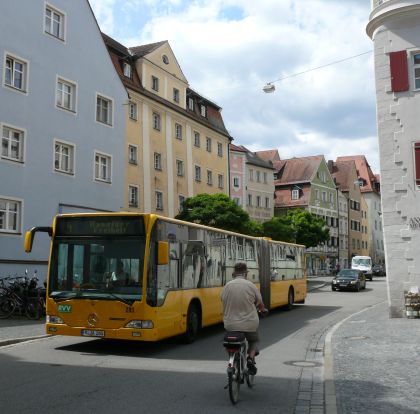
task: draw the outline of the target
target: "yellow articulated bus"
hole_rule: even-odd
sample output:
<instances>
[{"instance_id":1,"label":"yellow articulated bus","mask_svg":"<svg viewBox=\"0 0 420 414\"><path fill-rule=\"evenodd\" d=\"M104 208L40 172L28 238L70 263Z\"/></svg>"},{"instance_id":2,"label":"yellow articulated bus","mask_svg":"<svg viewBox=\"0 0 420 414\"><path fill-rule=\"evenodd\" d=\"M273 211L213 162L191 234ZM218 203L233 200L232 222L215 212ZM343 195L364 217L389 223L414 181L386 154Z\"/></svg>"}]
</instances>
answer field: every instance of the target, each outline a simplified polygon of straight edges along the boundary
<instances>
[{"instance_id":1,"label":"yellow articulated bus","mask_svg":"<svg viewBox=\"0 0 420 414\"><path fill-rule=\"evenodd\" d=\"M189 343L193 341L201 327L222 322L222 308L220 294L223 287L232 277L233 268L236 262L245 262L249 270L248 279L259 285L266 307L271 309L286 305L290 308L295 303L304 303L307 292L304 246L273 241L149 214L121 213L88 213L84 214L65 214L56 216L52 227L35 227L25 234L25 250L30 253L36 231L48 232L52 238L47 283L47 304L46 333L54 335L63 335L147 341L155 341L182 334Z\"/></svg>"}]
</instances>

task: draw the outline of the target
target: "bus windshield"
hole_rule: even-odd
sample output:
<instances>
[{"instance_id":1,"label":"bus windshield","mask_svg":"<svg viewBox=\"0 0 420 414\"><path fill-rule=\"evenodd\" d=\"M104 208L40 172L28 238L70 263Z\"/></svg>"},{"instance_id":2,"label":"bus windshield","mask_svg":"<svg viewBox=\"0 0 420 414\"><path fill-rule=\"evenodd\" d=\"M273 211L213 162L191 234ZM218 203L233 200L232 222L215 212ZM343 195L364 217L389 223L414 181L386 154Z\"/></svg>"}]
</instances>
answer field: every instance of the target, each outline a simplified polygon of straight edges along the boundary
<instances>
[{"instance_id":1,"label":"bus windshield","mask_svg":"<svg viewBox=\"0 0 420 414\"><path fill-rule=\"evenodd\" d=\"M130 237L111 237L58 237L54 240L50 273L49 296L57 301L76 298L85 299L118 300L128 304L142 300L142 285L145 242L144 236Z\"/></svg>"}]
</instances>

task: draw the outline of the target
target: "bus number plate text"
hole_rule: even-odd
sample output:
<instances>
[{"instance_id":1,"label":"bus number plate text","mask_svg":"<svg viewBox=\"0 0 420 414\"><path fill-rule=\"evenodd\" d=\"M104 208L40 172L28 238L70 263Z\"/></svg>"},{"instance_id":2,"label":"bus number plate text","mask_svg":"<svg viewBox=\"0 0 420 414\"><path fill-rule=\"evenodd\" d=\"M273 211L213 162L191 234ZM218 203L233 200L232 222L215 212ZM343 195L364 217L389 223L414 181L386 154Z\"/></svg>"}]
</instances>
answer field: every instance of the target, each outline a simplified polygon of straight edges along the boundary
<instances>
[{"instance_id":1,"label":"bus number plate text","mask_svg":"<svg viewBox=\"0 0 420 414\"><path fill-rule=\"evenodd\" d=\"M84 329L81 331L81 335L83 336L96 337L103 337L105 336L105 332L101 330L94 330L88 329Z\"/></svg>"}]
</instances>

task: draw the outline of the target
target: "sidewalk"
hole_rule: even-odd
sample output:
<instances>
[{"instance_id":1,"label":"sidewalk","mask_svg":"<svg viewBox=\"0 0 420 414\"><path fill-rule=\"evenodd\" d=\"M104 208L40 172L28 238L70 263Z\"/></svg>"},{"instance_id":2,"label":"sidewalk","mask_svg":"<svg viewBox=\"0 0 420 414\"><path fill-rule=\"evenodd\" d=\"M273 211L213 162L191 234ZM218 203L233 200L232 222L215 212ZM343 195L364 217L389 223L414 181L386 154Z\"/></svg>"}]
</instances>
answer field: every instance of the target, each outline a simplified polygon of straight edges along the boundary
<instances>
[{"instance_id":1,"label":"sidewalk","mask_svg":"<svg viewBox=\"0 0 420 414\"><path fill-rule=\"evenodd\" d=\"M45 333L45 317L37 321L29 320L24 317L14 317L16 318L4 319L0 319L0 347L11 344L47 336Z\"/></svg>"}]
</instances>

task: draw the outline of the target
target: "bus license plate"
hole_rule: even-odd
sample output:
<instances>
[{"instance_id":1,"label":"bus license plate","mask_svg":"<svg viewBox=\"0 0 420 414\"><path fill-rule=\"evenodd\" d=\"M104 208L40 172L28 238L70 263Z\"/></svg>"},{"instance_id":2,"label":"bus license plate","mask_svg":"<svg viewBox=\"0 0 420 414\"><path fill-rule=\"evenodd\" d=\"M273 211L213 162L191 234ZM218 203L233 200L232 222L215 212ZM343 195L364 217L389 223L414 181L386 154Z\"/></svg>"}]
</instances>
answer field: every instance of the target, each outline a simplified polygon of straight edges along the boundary
<instances>
[{"instance_id":1,"label":"bus license plate","mask_svg":"<svg viewBox=\"0 0 420 414\"><path fill-rule=\"evenodd\" d=\"M103 337L105 336L105 332L102 330L96 330L84 329L81 331L81 335L83 336L96 337Z\"/></svg>"}]
</instances>

